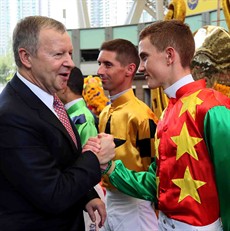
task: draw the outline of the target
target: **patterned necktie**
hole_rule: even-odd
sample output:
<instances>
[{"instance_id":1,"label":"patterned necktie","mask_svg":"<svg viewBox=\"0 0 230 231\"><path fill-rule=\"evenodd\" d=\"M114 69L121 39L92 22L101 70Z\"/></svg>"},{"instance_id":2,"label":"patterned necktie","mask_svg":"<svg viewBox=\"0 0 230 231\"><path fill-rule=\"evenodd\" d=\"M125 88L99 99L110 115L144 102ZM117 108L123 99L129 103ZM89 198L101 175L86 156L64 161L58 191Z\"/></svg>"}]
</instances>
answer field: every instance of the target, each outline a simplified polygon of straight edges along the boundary
<instances>
[{"instance_id":1,"label":"patterned necktie","mask_svg":"<svg viewBox=\"0 0 230 231\"><path fill-rule=\"evenodd\" d=\"M77 143L75 135L72 128L68 117L65 109L63 104L56 94L54 94L54 100L53 105L54 109L57 114L59 119L64 126L68 132L72 139L76 146L77 144Z\"/></svg>"}]
</instances>

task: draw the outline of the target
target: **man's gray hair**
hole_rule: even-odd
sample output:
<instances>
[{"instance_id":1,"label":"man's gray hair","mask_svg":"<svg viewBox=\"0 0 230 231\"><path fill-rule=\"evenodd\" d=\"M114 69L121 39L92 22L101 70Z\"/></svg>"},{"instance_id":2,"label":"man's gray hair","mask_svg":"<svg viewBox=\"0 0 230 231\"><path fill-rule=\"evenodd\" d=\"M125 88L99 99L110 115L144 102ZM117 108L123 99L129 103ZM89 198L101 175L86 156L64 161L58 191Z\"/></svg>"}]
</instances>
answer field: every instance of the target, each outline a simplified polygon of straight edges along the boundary
<instances>
[{"instance_id":1,"label":"man's gray hair","mask_svg":"<svg viewBox=\"0 0 230 231\"><path fill-rule=\"evenodd\" d=\"M22 65L18 52L20 48L24 48L25 49L32 55L36 55L39 44L39 34L41 29L46 28L51 28L61 32L61 33L65 33L66 29L64 25L60 22L54 19L48 17L42 16L30 16L22 19L18 22L14 30L13 35L13 49L15 62L18 67L21 67Z\"/></svg>"}]
</instances>

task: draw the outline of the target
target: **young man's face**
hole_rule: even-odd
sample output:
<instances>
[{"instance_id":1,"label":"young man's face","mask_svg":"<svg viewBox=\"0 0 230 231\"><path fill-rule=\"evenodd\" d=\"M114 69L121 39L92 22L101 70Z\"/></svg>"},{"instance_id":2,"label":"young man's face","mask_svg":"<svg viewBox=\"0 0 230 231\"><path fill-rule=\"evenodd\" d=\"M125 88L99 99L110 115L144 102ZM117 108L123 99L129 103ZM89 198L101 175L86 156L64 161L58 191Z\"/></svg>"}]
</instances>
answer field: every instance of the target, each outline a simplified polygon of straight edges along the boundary
<instances>
[{"instance_id":1,"label":"young man's face","mask_svg":"<svg viewBox=\"0 0 230 231\"><path fill-rule=\"evenodd\" d=\"M161 52L158 51L151 43L148 37L145 38L139 42L139 46L138 51L139 49L140 62L139 71L143 73L144 74L148 84L149 88L153 89L162 86L160 87L167 88L168 86L168 70L167 59L167 55L165 51Z\"/></svg>"},{"instance_id":2,"label":"young man's face","mask_svg":"<svg viewBox=\"0 0 230 231\"><path fill-rule=\"evenodd\" d=\"M126 79L127 66L122 65L116 58L117 54L115 51L111 51L103 50L100 52L97 60L99 65L97 73L101 78L103 86L104 89L109 91L110 95L114 95L119 93L125 90L126 84L125 85Z\"/></svg>"}]
</instances>

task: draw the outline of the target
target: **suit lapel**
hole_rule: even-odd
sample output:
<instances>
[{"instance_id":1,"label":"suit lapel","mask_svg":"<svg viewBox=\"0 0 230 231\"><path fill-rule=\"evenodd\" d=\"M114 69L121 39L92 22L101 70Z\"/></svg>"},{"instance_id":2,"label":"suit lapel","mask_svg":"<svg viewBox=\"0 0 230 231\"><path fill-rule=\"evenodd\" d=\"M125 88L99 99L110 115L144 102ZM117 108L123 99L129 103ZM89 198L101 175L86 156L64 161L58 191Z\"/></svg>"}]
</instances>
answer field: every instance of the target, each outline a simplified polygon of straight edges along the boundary
<instances>
[{"instance_id":1,"label":"suit lapel","mask_svg":"<svg viewBox=\"0 0 230 231\"><path fill-rule=\"evenodd\" d=\"M14 89L16 93L28 106L34 110L36 110L39 115L40 115L41 119L52 125L58 129L62 132L64 136L66 136L71 143L72 147L76 150L76 146L72 140L72 139L65 128L60 121L48 107L30 90L16 75L13 78L10 82L10 84ZM80 138L76 129L69 117L69 119L72 127L76 137L78 146L81 150Z\"/></svg>"}]
</instances>

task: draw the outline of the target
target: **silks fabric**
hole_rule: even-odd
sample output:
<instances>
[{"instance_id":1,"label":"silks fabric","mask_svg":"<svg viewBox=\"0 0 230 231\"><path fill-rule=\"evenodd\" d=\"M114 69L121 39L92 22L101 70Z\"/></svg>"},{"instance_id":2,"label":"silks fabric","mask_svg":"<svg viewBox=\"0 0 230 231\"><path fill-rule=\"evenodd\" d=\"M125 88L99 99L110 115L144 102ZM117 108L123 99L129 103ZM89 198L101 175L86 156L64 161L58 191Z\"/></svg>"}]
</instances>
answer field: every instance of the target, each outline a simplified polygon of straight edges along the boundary
<instances>
[{"instance_id":1,"label":"silks fabric","mask_svg":"<svg viewBox=\"0 0 230 231\"><path fill-rule=\"evenodd\" d=\"M141 199L144 199L149 201L156 202L157 201L156 194L157 189L156 180L156 168L155 161L151 164L146 172L140 171L142 172L136 172L132 170L127 169L124 165L121 160L116 160L115 163L115 168L109 178L111 183L115 186L121 191L128 195Z\"/></svg>"},{"instance_id":2,"label":"silks fabric","mask_svg":"<svg viewBox=\"0 0 230 231\"><path fill-rule=\"evenodd\" d=\"M86 143L89 138L89 137L96 136L98 135L97 129L95 125L95 121L94 117L92 113L87 107L85 102L83 98L82 98L69 108L67 111L68 114L74 123L76 128L77 128L78 132L80 135L82 146Z\"/></svg>"},{"instance_id":3,"label":"silks fabric","mask_svg":"<svg viewBox=\"0 0 230 231\"><path fill-rule=\"evenodd\" d=\"M147 172L137 173L128 170L122 167L122 163L118 162L114 171L110 176L110 180L118 189L123 191L139 198L155 201L155 173L156 177L158 204L159 209L169 217L196 226L205 226L217 220L221 213L224 230L229 230L230 222L229 196L230 192L230 175L228 169L230 165L230 111L230 99L220 93L213 90L205 88L205 80L199 80L188 84L179 89L176 94L176 99L171 99L168 106L163 113L161 118L158 123L155 141L156 151L157 167L156 174L153 168ZM219 200L221 210L219 213Z\"/></svg>"},{"instance_id":4,"label":"silks fabric","mask_svg":"<svg viewBox=\"0 0 230 231\"><path fill-rule=\"evenodd\" d=\"M120 140L123 144L116 148L115 151L116 153L115 160L119 159L123 162L126 167L137 172L142 171L146 171L151 163L152 158L155 154L154 145L154 138L156 126L155 123L157 119L155 115L149 107L143 102L138 99L134 94L133 90L129 89L128 91L123 94L115 100L109 105L104 108L99 117L99 131L108 133L113 135L116 140ZM107 176L104 176L102 180L103 184L106 188L112 188L112 185L110 184Z\"/></svg>"},{"instance_id":5,"label":"silks fabric","mask_svg":"<svg viewBox=\"0 0 230 231\"><path fill-rule=\"evenodd\" d=\"M210 109L205 118L204 125L204 131L205 139L207 143L210 155L214 165L217 186L220 203L221 213L221 217L223 225L224 231L230 231L230 196L229 198L230 192L230 170L229 172L230 166L230 110L224 106L221 106Z\"/></svg>"}]
</instances>

